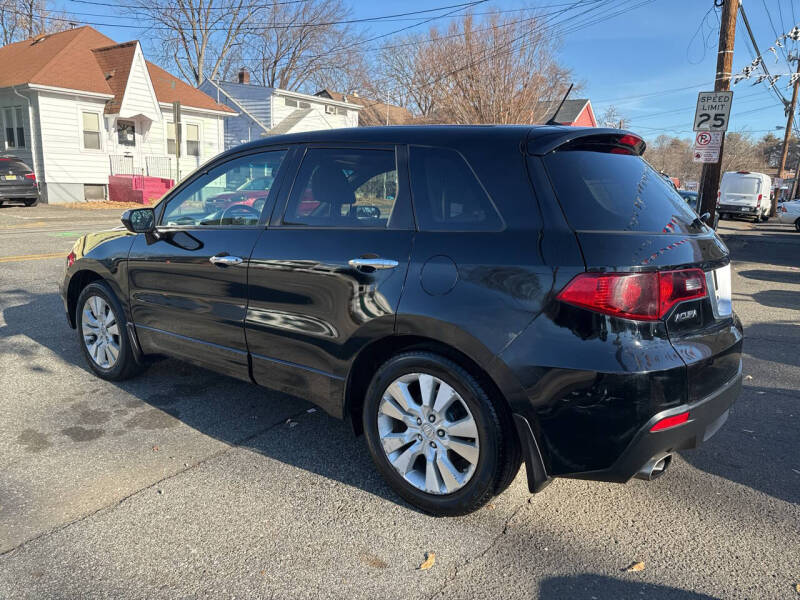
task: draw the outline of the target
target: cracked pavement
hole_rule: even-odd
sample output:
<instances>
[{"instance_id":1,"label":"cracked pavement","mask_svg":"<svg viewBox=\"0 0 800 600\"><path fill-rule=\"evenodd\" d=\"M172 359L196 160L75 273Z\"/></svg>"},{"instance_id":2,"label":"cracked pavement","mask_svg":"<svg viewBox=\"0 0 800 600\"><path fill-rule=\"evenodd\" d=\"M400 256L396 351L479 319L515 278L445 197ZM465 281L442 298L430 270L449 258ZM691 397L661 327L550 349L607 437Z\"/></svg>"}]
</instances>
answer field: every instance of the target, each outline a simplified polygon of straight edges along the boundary
<instances>
[{"instance_id":1,"label":"cracked pavement","mask_svg":"<svg viewBox=\"0 0 800 600\"><path fill-rule=\"evenodd\" d=\"M155 364L142 376L119 385L99 380L88 372L55 290L64 260L58 257L0 263L0 579L0 598L372 598L377 597L444 598L793 598L800 579L800 452L796 449L800 410L800 236L784 225L722 221L721 230L734 255L734 305L746 326L744 391L725 427L702 448L677 456L667 474L657 481L622 485L559 479L538 495L528 494L523 469L509 490L474 515L437 520L412 509L390 491L373 468L362 439L303 400L274 393L168 359ZM117 211L90 212L43 207L0 209L0 257L67 252L75 237L54 234L116 225ZM436 564L428 571L417 570L427 552L436 552ZM634 561L645 561L643 572L624 572Z\"/></svg>"}]
</instances>

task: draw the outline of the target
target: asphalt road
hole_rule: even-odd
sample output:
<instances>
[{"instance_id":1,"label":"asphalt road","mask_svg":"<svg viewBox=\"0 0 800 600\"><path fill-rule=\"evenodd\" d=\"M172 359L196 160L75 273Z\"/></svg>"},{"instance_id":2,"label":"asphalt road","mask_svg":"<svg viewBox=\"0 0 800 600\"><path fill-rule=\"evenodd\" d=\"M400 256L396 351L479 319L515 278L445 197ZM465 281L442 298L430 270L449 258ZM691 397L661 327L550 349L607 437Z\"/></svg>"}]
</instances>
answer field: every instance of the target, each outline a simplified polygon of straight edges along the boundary
<instances>
[{"instance_id":1,"label":"asphalt road","mask_svg":"<svg viewBox=\"0 0 800 600\"><path fill-rule=\"evenodd\" d=\"M0 598L233 598L559 598L582 599L797 598L800 581L800 352L800 236L784 225L722 221L721 231L734 256L734 304L746 327L744 391L725 427L702 448L681 454L661 480L618 485L559 479L535 497L527 493L523 471L509 490L481 511L463 518L433 519L410 508L387 488L373 469L363 440L307 403L170 360L159 362L135 380L116 385L94 378L83 364L75 332L68 328L56 290L65 255L78 233L117 225L119 212L40 207L0 209ZM426 572L417 569L427 552L435 552L436 564ZM636 560L645 562L642 572L625 572Z\"/></svg>"}]
</instances>

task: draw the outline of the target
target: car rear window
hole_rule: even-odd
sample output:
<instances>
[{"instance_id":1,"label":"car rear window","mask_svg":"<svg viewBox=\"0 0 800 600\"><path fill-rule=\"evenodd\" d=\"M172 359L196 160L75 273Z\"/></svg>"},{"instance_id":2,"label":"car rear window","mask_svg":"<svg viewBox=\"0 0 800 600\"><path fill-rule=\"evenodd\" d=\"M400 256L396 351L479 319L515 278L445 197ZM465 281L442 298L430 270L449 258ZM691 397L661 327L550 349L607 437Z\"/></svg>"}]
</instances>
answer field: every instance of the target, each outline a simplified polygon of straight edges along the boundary
<instances>
[{"instance_id":1,"label":"car rear window","mask_svg":"<svg viewBox=\"0 0 800 600\"><path fill-rule=\"evenodd\" d=\"M760 185L760 179L755 177L728 177L724 182L723 188L725 193L740 194L756 194Z\"/></svg>"},{"instance_id":2,"label":"car rear window","mask_svg":"<svg viewBox=\"0 0 800 600\"><path fill-rule=\"evenodd\" d=\"M32 172L31 168L21 160L14 158L6 158L0 157L0 170L16 174L26 174Z\"/></svg>"},{"instance_id":3,"label":"car rear window","mask_svg":"<svg viewBox=\"0 0 800 600\"><path fill-rule=\"evenodd\" d=\"M576 230L603 231L635 231L661 233L696 233L703 230L695 222L696 216L672 185L639 156L580 150L567 150L553 153L543 158L559 201L571 227Z\"/></svg>"}]
</instances>

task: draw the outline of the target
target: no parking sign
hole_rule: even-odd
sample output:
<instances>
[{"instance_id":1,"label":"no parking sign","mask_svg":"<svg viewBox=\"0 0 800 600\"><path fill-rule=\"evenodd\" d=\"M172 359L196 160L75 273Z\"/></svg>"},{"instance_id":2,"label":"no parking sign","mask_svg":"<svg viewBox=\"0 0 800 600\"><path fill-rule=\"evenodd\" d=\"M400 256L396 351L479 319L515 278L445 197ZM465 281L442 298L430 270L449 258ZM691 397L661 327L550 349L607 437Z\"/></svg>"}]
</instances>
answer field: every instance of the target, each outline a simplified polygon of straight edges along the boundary
<instances>
[{"instance_id":1,"label":"no parking sign","mask_svg":"<svg viewBox=\"0 0 800 600\"><path fill-rule=\"evenodd\" d=\"M693 152L693 161L704 163L715 163L719 161L723 132L700 131L696 133L695 142Z\"/></svg>"}]
</instances>

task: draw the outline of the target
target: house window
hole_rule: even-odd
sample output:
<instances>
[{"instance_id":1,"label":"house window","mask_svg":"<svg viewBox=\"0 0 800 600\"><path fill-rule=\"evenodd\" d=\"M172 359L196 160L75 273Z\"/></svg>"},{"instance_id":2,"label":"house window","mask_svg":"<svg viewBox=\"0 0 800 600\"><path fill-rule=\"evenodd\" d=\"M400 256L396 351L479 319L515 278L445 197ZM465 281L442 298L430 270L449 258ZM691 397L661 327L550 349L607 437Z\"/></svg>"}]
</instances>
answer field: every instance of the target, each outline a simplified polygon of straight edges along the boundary
<instances>
[{"instance_id":1,"label":"house window","mask_svg":"<svg viewBox=\"0 0 800 600\"><path fill-rule=\"evenodd\" d=\"M171 122L167 122L166 126L167 134L167 154L177 156L176 131L175 124Z\"/></svg>"},{"instance_id":2,"label":"house window","mask_svg":"<svg viewBox=\"0 0 800 600\"><path fill-rule=\"evenodd\" d=\"M117 134L118 144L122 146L135 147L135 123L132 121L117 121Z\"/></svg>"},{"instance_id":3,"label":"house window","mask_svg":"<svg viewBox=\"0 0 800 600\"><path fill-rule=\"evenodd\" d=\"M83 136L83 145L84 149L101 150L101 145L100 120L98 113L88 112L82 112Z\"/></svg>"},{"instance_id":4,"label":"house window","mask_svg":"<svg viewBox=\"0 0 800 600\"><path fill-rule=\"evenodd\" d=\"M311 107L310 103L306 102L299 102L299 107L302 109L306 109Z\"/></svg>"},{"instance_id":5,"label":"house window","mask_svg":"<svg viewBox=\"0 0 800 600\"><path fill-rule=\"evenodd\" d=\"M336 114L336 107L329 105L325 105L325 113L331 115Z\"/></svg>"},{"instance_id":6,"label":"house window","mask_svg":"<svg viewBox=\"0 0 800 600\"><path fill-rule=\"evenodd\" d=\"M6 146L8 148L15 148L16 144L15 129L13 119L13 109L7 107L4 111L5 124Z\"/></svg>"},{"instance_id":7,"label":"house window","mask_svg":"<svg viewBox=\"0 0 800 600\"><path fill-rule=\"evenodd\" d=\"M297 100L289 98L284 98L284 104L287 106L293 107L297 107L299 105L298 104Z\"/></svg>"},{"instance_id":8,"label":"house window","mask_svg":"<svg viewBox=\"0 0 800 600\"><path fill-rule=\"evenodd\" d=\"M199 125L195 124L186 124L186 153L190 156L200 156Z\"/></svg>"},{"instance_id":9,"label":"house window","mask_svg":"<svg viewBox=\"0 0 800 600\"><path fill-rule=\"evenodd\" d=\"M338 107L337 110L337 114L341 116L347 116L347 109L340 107Z\"/></svg>"},{"instance_id":10,"label":"house window","mask_svg":"<svg viewBox=\"0 0 800 600\"><path fill-rule=\"evenodd\" d=\"M25 147L24 116L23 108L21 106L5 108L0 115L4 120L4 128L6 140L6 148L12 148Z\"/></svg>"}]
</instances>

